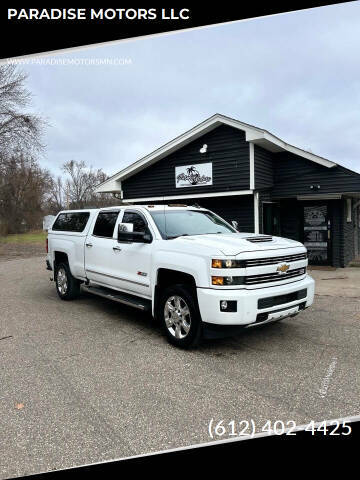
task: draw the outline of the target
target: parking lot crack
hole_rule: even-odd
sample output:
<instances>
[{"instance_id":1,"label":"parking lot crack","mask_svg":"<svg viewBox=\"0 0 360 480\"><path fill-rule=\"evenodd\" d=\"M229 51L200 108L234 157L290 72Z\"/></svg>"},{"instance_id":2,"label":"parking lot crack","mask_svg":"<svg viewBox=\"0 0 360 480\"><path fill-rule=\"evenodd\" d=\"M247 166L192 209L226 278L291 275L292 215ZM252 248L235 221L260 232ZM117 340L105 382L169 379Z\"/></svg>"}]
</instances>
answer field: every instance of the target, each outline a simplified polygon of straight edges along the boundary
<instances>
[{"instance_id":1,"label":"parking lot crack","mask_svg":"<svg viewBox=\"0 0 360 480\"><path fill-rule=\"evenodd\" d=\"M10 339L8 338L13 338L13 336L11 335L8 336L0 337L0 341L3 340Z\"/></svg>"}]
</instances>

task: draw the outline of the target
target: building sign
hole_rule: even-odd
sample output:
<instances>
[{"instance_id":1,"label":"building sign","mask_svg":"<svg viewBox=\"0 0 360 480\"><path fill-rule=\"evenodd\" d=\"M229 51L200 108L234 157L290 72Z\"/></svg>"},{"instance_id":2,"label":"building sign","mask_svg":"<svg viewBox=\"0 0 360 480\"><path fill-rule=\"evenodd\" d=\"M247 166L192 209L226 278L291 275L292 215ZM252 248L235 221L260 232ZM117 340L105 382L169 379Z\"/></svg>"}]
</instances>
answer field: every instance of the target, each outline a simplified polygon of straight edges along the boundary
<instances>
[{"instance_id":1,"label":"building sign","mask_svg":"<svg viewBox=\"0 0 360 480\"><path fill-rule=\"evenodd\" d=\"M190 187L212 185L212 163L204 163L202 164L196 164L183 166L175 168L175 178L176 188Z\"/></svg>"},{"instance_id":2,"label":"building sign","mask_svg":"<svg viewBox=\"0 0 360 480\"><path fill-rule=\"evenodd\" d=\"M327 205L322 206L304 206L304 244L308 250L309 263L319 264L328 262L328 237L327 214Z\"/></svg>"}]
</instances>

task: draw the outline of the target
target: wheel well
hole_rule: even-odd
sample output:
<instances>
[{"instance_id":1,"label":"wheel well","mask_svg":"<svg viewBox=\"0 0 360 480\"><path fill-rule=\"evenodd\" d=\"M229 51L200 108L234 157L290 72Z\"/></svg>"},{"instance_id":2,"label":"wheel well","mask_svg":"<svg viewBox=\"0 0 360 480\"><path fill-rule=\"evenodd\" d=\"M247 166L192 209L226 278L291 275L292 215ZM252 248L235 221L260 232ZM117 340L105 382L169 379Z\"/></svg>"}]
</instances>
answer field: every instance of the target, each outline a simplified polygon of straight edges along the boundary
<instances>
[{"instance_id":1,"label":"wheel well","mask_svg":"<svg viewBox=\"0 0 360 480\"><path fill-rule=\"evenodd\" d=\"M60 252L56 251L55 254L54 259L56 264L64 263L68 263L68 257L66 253L62 252Z\"/></svg>"},{"instance_id":2,"label":"wheel well","mask_svg":"<svg viewBox=\"0 0 360 480\"><path fill-rule=\"evenodd\" d=\"M161 295L163 289L172 285L179 284L185 285L191 288L195 296L197 302L196 287L196 283L194 278L192 275L179 271L168 269L162 268L158 270L157 281L155 288L154 308L155 316L157 316L158 306Z\"/></svg>"},{"instance_id":3,"label":"wheel well","mask_svg":"<svg viewBox=\"0 0 360 480\"><path fill-rule=\"evenodd\" d=\"M157 286L161 288L176 284L184 284L196 288L196 285L194 277L192 275L179 271L167 269L159 269L157 279Z\"/></svg>"}]
</instances>

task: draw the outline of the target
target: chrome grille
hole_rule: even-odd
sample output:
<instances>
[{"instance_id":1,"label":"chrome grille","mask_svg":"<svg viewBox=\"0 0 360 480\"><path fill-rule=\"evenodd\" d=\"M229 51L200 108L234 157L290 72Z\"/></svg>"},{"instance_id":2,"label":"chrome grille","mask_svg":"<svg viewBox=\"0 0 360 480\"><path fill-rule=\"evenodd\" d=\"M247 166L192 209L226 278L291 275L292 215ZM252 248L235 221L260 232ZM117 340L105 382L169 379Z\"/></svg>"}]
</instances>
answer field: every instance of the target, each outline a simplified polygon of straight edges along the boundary
<instances>
[{"instance_id":1,"label":"chrome grille","mask_svg":"<svg viewBox=\"0 0 360 480\"><path fill-rule=\"evenodd\" d=\"M257 266L270 265L285 262L287 263L302 260L306 260L307 258L307 253L302 253L300 254L289 255L283 256L271 257L245 260L245 267L252 267Z\"/></svg>"},{"instance_id":2,"label":"chrome grille","mask_svg":"<svg viewBox=\"0 0 360 480\"><path fill-rule=\"evenodd\" d=\"M278 272L265 274L254 275L246 276L244 279L244 283L247 285L253 285L257 284L273 282L285 280L303 275L306 273L306 267L290 270L285 274L279 274Z\"/></svg>"}]
</instances>

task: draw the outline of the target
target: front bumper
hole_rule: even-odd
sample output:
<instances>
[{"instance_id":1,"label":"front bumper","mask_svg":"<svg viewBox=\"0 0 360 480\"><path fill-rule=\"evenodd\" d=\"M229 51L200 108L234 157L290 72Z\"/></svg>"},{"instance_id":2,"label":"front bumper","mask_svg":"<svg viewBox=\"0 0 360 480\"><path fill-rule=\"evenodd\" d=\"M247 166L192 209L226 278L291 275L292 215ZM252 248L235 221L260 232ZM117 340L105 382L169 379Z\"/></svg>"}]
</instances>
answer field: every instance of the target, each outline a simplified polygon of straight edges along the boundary
<instances>
[{"instance_id":1,"label":"front bumper","mask_svg":"<svg viewBox=\"0 0 360 480\"><path fill-rule=\"evenodd\" d=\"M220 325L247 326L265 323L296 314L297 312L296 306L301 304L306 308L313 304L315 285L314 281L308 274L301 280L284 285L254 289L225 289L227 290L204 288L197 288L197 294L200 311L203 322L210 324ZM266 298L289 294L303 289L307 289L306 297L290 302L277 305L270 308L258 309L258 300ZM233 301L237 301L237 312L224 312L220 310L220 303L222 300ZM259 322L258 314L271 313L267 320ZM282 311L281 315L275 312Z\"/></svg>"}]
</instances>

